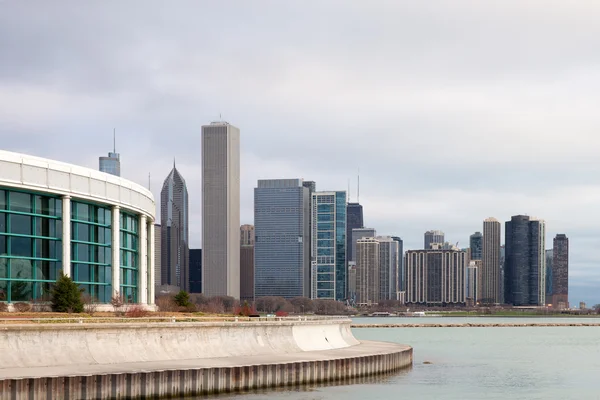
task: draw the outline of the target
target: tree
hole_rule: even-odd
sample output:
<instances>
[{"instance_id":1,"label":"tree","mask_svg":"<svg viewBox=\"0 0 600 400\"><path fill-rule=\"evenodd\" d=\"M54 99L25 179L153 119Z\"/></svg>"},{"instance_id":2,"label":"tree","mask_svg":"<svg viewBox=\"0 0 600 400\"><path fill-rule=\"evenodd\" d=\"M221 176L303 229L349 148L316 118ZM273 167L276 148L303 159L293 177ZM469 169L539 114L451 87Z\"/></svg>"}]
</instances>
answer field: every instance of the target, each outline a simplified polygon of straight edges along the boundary
<instances>
[{"instance_id":1,"label":"tree","mask_svg":"<svg viewBox=\"0 0 600 400\"><path fill-rule=\"evenodd\" d=\"M84 289L79 288L77 284L71 280L71 278L67 276L61 271L61 273L56 283L51 290L52 302L52 310L56 312L71 312L80 313L84 311L84 306L81 295Z\"/></svg>"},{"instance_id":2,"label":"tree","mask_svg":"<svg viewBox=\"0 0 600 400\"><path fill-rule=\"evenodd\" d=\"M303 313L301 314L312 312L313 310L313 304L311 299L304 297L296 297L291 300L291 304L293 305L295 314L296 313Z\"/></svg>"},{"instance_id":3,"label":"tree","mask_svg":"<svg viewBox=\"0 0 600 400\"><path fill-rule=\"evenodd\" d=\"M176 295L175 295L174 299L177 305L181 307L186 307L191 304L190 299L189 293L183 290L182 290Z\"/></svg>"},{"instance_id":4,"label":"tree","mask_svg":"<svg viewBox=\"0 0 600 400\"><path fill-rule=\"evenodd\" d=\"M124 300L122 296L121 296L119 292L117 292L112 296L111 301L111 305L113 306L114 310L115 313L119 311L120 309L124 304Z\"/></svg>"}]
</instances>

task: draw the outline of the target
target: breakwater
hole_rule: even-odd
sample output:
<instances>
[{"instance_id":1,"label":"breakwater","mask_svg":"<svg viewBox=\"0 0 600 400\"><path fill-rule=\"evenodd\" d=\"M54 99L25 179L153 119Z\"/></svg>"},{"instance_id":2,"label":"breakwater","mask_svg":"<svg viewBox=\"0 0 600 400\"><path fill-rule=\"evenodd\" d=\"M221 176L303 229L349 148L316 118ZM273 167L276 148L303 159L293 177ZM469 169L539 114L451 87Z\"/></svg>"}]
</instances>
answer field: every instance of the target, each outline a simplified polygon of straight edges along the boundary
<instances>
[{"instance_id":1,"label":"breakwater","mask_svg":"<svg viewBox=\"0 0 600 400\"><path fill-rule=\"evenodd\" d=\"M200 395L271 387L294 386L321 382L335 382L390 372L412 365L412 347L392 343L357 341L352 334L349 319L257 322L77 324L12 325L0 327L0 400L35 399L126 399Z\"/></svg>"},{"instance_id":2,"label":"breakwater","mask_svg":"<svg viewBox=\"0 0 600 400\"><path fill-rule=\"evenodd\" d=\"M571 323L567 322L561 323L550 323L544 322L538 323L532 322L534 323L426 323L418 324L414 323L400 324L389 323L361 324L352 324L351 328L450 328L473 327L542 327L600 327L600 323Z\"/></svg>"}]
</instances>

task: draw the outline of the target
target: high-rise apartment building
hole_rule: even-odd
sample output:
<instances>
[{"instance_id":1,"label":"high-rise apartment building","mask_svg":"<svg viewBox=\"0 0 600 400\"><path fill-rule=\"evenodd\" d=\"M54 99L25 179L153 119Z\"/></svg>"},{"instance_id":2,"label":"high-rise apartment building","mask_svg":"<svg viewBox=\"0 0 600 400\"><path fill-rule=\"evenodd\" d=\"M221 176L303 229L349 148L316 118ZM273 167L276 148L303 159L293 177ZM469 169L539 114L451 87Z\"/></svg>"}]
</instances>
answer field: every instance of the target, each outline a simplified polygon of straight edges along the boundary
<instances>
[{"instance_id":1,"label":"high-rise apartment building","mask_svg":"<svg viewBox=\"0 0 600 400\"><path fill-rule=\"evenodd\" d=\"M254 274L255 276L254 259L255 229L253 225L244 224L240 228L240 300L245 301L250 301L254 300Z\"/></svg>"},{"instance_id":2,"label":"high-rise apartment building","mask_svg":"<svg viewBox=\"0 0 600 400\"><path fill-rule=\"evenodd\" d=\"M311 268L311 297L321 299L334 299L340 301L346 299L347 293L346 233L346 191L329 191L327 192L313 192L312 197L312 220L311 225L312 229Z\"/></svg>"},{"instance_id":3,"label":"high-rise apartment building","mask_svg":"<svg viewBox=\"0 0 600 400\"><path fill-rule=\"evenodd\" d=\"M404 262L404 258L403 241L400 237L392 236L392 239L398 243L398 262L397 285L397 292L401 292L405 291L405 279Z\"/></svg>"},{"instance_id":4,"label":"high-rise apartment building","mask_svg":"<svg viewBox=\"0 0 600 400\"><path fill-rule=\"evenodd\" d=\"M353 250L353 246L354 244L352 234L353 229L363 228L363 207L358 203L347 203L347 223L346 238L347 260L348 263L356 261L353 257L355 253Z\"/></svg>"},{"instance_id":5,"label":"high-rise apartment building","mask_svg":"<svg viewBox=\"0 0 600 400\"><path fill-rule=\"evenodd\" d=\"M553 300L552 297L553 292L552 287L552 275L553 253L553 249L546 249L545 253L546 259L546 303L547 305L551 305Z\"/></svg>"},{"instance_id":6,"label":"high-rise apartment building","mask_svg":"<svg viewBox=\"0 0 600 400\"><path fill-rule=\"evenodd\" d=\"M427 250L431 248L431 244L440 243L445 243L445 237L444 232L443 232L439 230L431 230L424 233L424 249Z\"/></svg>"},{"instance_id":7,"label":"high-rise apartment building","mask_svg":"<svg viewBox=\"0 0 600 400\"><path fill-rule=\"evenodd\" d=\"M189 218L188 193L186 184L184 179L174 165L171 171L165 180L161 192L161 284L176 286L182 290L189 291Z\"/></svg>"},{"instance_id":8,"label":"high-rise apartment building","mask_svg":"<svg viewBox=\"0 0 600 400\"><path fill-rule=\"evenodd\" d=\"M352 252L351 256L352 260L356 260L357 255L356 254L356 244L359 239L371 237L376 237L376 230L372 228L353 228L351 234L353 246L352 247Z\"/></svg>"},{"instance_id":9,"label":"high-rise apartment building","mask_svg":"<svg viewBox=\"0 0 600 400\"><path fill-rule=\"evenodd\" d=\"M399 242L388 236L378 236L380 254L379 258L380 262L379 275L380 279L379 288L380 289L379 300L396 300L397 296L398 286L399 258L402 258L402 254L399 251Z\"/></svg>"},{"instance_id":10,"label":"high-rise apartment building","mask_svg":"<svg viewBox=\"0 0 600 400\"><path fill-rule=\"evenodd\" d=\"M505 292L505 303L517 306L535 305L540 306L545 305L545 271L546 267L545 246L545 221L532 219L528 216L519 215L511 217L511 221L506 221L505 238L505 266L504 270Z\"/></svg>"},{"instance_id":11,"label":"high-rise apartment building","mask_svg":"<svg viewBox=\"0 0 600 400\"><path fill-rule=\"evenodd\" d=\"M501 236L501 224L496 218L486 218L483 223L483 235L482 258L474 258L472 252L472 260L482 259L481 267L478 271L480 275L480 284L478 292L479 298L475 299L482 304L493 304L501 302L500 289L500 258Z\"/></svg>"},{"instance_id":12,"label":"high-rise apartment building","mask_svg":"<svg viewBox=\"0 0 600 400\"><path fill-rule=\"evenodd\" d=\"M469 237L470 250L470 256L471 260L481 260L482 258L483 240L483 236L481 232L476 232Z\"/></svg>"},{"instance_id":13,"label":"high-rise apartment building","mask_svg":"<svg viewBox=\"0 0 600 400\"><path fill-rule=\"evenodd\" d=\"M154 234L155 250L154 255L154 266L155 286L162 286L161 265L162 258L161 253L161 224L155 224L154 229L155 233Z\"/></svg>"},{"instance_id":14,"label":"high-rise apartment building","mask_svg":"<svg viewBox=\"0 0 600 400\"><path fill-rule=\"evenodd\" d=\"M113 152L109 152L107 157L102 157L104 156L99 157L99 171L111 174L120 177L120 154L116 152L116 140L114 135L113 138L114 145Z\"/></svg>"},{"instance_id":15,"label":"high-rise apartment building","mask_svg":"<svg viewBox=\"0 0 600 400\"><path fill-rule=\"evenodd\" d=\"M272 180L259 180L257 186L254 190L254 231L255 235L254 254L254 297L277 296L288 298L310 296L310 217L310 188L303 185L302 179L276 179Z\"/></svg>"},{"instance_id":16,"label":"high-rise apartment building","mask_svg":"<svg viewBox=\"0 0 600 400\"><path fill-rule=\"evenodd\" d=\"M447 250L408 250L405 257L406 275L406 303L416 303L429 305L462 304L466 303L466 281L465 277L468 260L468 253L457 249Z\"/></svg>"},{"instance_id":17,"label":"high-rise apartment building","mask_svg":"<svg viewBox=\"0 0 600 400\"><path fill-rule=\"evenodd\" d=\"M481 265L482 260L472 260L467 268L466 281L466 301L468 306L474 306L476 303L478 298L480 297L478 293L479 289L479 272Z\"/></svg>"},{"instance_id":18,"label":"high-rise apartment building","mask_svg":"<svg viewBox=\"0 0 600 400\"><path fill-rule=\"evenodd\" d=\"M568 291L569 252L569 240L565 234L557 234L553 241L552 283L552 301L553 307L560 308L569 308Z\"/></svg>"},{"instance_id":19,"label":"high-rise apartment building","mask_svg":"<svg viewBox=\"0 0 600 400\"><path fill-rule=\"evenodd\" d=\"M362 305L379 304L381 291L380 288L380 269L381 265L380 258L381 254L380 247L380 242L377 238L371 237L367 237L356 240L356 290L357 294L356 299L357 304Z\"/></svg>"},{"instance_id":20,"label":"high-rise apartment building","mask_svg":"<svg viewBox=\"0 0 600 400\"><path fill-rule=\"evenodd\" d=\"M209 125L202 126L202 239L203 293L208 296L224 295L240 298L240 130L226 122L214 122Z\"/></svg>"},{"instance_id":21,"label":"high-rise apartment building","mask_svg":"<svg viewBox=\"0 0 600 400\"><path fill-rule=\"evenodd\" d=\"M189 249L189 273L190 277L189 290L190 293L201 293L202 289L202 249Z\"/></svg>"}]
</instances>

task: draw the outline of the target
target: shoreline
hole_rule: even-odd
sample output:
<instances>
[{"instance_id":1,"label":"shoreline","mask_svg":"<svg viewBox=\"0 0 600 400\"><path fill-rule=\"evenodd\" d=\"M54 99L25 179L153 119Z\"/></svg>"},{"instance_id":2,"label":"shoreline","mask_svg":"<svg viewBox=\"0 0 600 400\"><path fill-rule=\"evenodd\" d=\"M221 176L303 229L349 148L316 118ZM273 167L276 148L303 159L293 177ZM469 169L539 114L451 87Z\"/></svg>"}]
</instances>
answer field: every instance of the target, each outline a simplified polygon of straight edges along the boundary
<instances>
[{"instance_id":1,"label":"shoreline","mask_svg":"<svg viewBox=\"0 0 600 400\"><path fill-rule=\"evenodd\" d=\"M351 328L465 328L480 327L484 328L497 327L600 327L600 323L572 323L566 322L562 323L546 322L541 322L539 323L533 322L527 323L422 323L420 324L416 323L396 324L392 323L356 324L355 323L351 324Z\"/></svg>"}]
</instances>

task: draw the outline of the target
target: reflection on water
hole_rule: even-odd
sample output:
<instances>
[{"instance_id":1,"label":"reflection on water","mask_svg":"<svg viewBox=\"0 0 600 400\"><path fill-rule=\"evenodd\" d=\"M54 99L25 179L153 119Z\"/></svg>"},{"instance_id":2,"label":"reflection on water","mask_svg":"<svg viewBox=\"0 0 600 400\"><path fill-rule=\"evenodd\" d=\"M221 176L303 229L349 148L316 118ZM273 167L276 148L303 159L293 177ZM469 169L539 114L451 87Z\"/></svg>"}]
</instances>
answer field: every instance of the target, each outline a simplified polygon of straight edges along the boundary
<instances>
[{"instance_id":1,"label":"reflection on water","mask_svg":"<svg viewBox=\"0 0 600 400\"><path fill-rule=\"evenodd\" d=\"M600 399L600 384L597 376L600 371L600 327L492 327L486 328L364 328L354 330L355 337L364 340L378 340L410 344L414 349L414 368L389 375L359 380L350 384L309 385L300 388L258 391L236 395L218 396L219 399L251 400L267 399L308 400L334 399L345 400L369 400L398 398L411 399L455 399L459 400L482 399L490 400L499 399Z\"/></svg>"}]
</instances>

